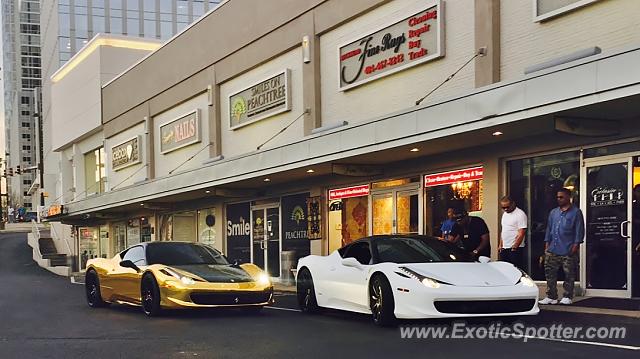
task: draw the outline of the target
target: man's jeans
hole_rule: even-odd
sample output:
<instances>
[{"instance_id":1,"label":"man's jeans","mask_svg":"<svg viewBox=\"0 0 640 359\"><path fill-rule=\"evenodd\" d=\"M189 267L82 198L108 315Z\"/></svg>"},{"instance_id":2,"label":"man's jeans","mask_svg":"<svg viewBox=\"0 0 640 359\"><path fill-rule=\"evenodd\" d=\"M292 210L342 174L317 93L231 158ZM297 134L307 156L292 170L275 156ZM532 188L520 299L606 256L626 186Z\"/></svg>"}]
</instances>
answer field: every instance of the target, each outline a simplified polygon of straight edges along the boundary
<instances>
[{"instance_id":1,"label":"man's jeans","mask_svg":"<svg viewBox=\"0 0 640 359\"><path fill-rule=\"evenodd\" d=\"M525 247L518 247L515 251L510 248L506 248L499 251L499 260L502 261L508 262L519 268L523 268L522 260Z\"/></svg>"},{"instance_id":2,"label":"man's jeans","mask_svg":"<svg viewBox=\"0 0 640 359\"><path fill-rule=\"evenodd\" d=\"M560 267L562 267L565 278L563 286L564 290L564 297L572 299L574 295L574 284L576 275L578 255L574 255L562 256L546 251L545 256L545 273L547 284L547 297L551 299L558 299L557 286L557 274Z\"/></svg>"}]
</instances>

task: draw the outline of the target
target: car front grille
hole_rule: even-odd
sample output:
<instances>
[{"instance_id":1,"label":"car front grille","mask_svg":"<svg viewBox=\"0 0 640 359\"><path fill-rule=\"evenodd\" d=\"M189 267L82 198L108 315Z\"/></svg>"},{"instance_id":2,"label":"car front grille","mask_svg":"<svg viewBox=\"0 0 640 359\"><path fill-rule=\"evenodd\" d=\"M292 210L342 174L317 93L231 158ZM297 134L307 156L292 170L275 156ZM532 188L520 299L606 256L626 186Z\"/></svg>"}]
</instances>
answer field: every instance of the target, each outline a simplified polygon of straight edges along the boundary
<instances>
[{"instance_id":1,"label":"car front grille","mask_svg":"<svg viewBox=\"0 0 640 359\"><path fill-rule=\"evenodd\" d=\"M264 303L270 301L272 297L272 290L256 292L224 292L192 293L190 296L192 302L201 305L246 305Z\"/></svg>"},{"instance_id":2,"label":"car front grille","mask_svg":"<svg viewBox=\"0 0 640 359\"><path fill-rule=\"evenodd\" d=\"M535 304L535 299L513 299L509 300L486 300L464 301L435 301L435 309L442 313L453 314L485 314L508 313L512 313L525 312L531 310Z\"/></svg>"}]
</instances>

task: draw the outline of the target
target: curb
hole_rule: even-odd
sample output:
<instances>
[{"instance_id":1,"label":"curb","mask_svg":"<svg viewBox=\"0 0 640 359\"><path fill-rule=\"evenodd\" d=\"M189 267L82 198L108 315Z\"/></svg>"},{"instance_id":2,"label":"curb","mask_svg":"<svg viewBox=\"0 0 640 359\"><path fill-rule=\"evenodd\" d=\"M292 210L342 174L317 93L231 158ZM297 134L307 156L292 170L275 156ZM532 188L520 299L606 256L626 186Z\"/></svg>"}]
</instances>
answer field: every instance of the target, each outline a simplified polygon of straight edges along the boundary
<instances>
[{"instance_id":1,"label":"curb","mask_svg":"<svg viewBox=\"0 0 640 359\"><path fill-rule=\"evenodd\" d=\"M602 315L617 316L640 319L640 311L633 311L621 310L598 308L582 307L576 306L544 305L540 305L540 309L546 311L565 312L576 313L589 314Z\"/></svg>"}]
</instances>

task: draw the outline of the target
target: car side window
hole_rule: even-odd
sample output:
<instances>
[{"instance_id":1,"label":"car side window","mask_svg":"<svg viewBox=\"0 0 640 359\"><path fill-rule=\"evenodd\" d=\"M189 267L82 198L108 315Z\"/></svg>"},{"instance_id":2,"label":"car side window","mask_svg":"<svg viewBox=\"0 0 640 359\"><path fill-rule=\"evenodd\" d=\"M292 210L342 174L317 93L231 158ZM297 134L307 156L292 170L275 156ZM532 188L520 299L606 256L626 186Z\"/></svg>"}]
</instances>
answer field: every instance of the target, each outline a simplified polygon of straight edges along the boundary
<instances>
[{"instance_id":1,"label":"car side window","mask_svg":"<svg viewBox=\"0 0 640 359\"><path fill-rule=\"evenodd\" d=\"M351 245L347 250L343 258L347 258L351 257L354 258L363 265L367 265L371 264L371 259L372 259L369 242L363 241L362 242L358 242Z\"/></svg>"},{"instance_id":2,"label":"car side window","mask_svg":"<svg viewBox=\"0 0 640 359\"><path fill-rule=\"evenodd\" d=\"M139 266L144 265L146 265L146 262L144 248L141 246L137 246L130 248L124 255L123 260L129 260L135 264Z\"/></svg>"}]
</instances>

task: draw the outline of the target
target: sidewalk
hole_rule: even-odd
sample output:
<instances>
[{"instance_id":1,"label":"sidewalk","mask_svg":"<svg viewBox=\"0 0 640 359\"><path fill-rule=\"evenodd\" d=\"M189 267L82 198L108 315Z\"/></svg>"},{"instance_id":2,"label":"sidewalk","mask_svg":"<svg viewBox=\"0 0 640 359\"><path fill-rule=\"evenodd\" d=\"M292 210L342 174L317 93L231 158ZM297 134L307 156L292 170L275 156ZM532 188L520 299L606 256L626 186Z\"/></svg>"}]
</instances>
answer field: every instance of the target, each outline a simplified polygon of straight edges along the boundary
<instances>
[{"instance_id":1,"label":"sidewalk","mask_svg":"<svg viewBox=\"0 0 640 359\"><path fill-rule=\"evenodd\" d=\"M611 315L635 318L640 318L640 299L601 298L599 297L588 297L577 295L573 298L573 304L569 305L563 305L559 304L553 305L540 305L540 309L548 311L569 312L591 314ZM546 296L546 285L543 283L537 283L541 299ZM558 295L561 299L564 292L562 287L562 283L558 282ZM576 285L576 294L582 294L583 290Z\"/></svg>"}]
</instances>

